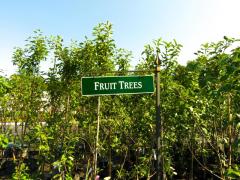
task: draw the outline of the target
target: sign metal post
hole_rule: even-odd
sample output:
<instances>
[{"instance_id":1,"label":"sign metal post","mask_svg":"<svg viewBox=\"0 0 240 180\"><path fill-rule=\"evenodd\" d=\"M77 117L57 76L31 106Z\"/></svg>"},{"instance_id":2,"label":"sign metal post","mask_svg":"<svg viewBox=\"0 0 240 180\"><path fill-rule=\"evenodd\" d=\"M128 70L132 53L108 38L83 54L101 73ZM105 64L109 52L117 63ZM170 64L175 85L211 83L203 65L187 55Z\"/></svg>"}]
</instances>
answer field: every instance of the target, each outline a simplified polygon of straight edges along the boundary
<instances>
[{"instance_id":1,"label":"sign metal post","mask_svg":"<svg viewBox=\"0 0 240 180\"><path fill-rule=\"evenodd\" d=\"M157 149L156 153L157 159L156 169L157 173L157 180L161 180L162 179L161 170L161 137L160 133L161 123L161 117L160 112L161 114L160 103L160 60L157 53L156 62L156 70L155 74L156 78L156 131Z\"/></svg>"}]
</instances>

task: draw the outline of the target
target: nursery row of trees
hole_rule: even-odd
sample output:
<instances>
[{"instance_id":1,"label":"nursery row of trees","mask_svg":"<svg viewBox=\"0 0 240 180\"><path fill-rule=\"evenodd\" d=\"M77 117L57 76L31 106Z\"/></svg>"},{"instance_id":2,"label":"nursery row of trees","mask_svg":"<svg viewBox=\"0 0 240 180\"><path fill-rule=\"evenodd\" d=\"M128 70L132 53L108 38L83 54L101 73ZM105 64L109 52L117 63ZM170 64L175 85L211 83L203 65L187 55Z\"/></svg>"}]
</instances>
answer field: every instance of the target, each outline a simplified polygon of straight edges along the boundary
<instances>
[{"instance_id":1,"label":"nursery row of trees","mask_svg":"<svg viewBox=\"0 0 240 180\"><path fill-rule=\"evenodd\" d=\"M17 66L17 72L8 78L3 76L0 77L0 119L1 123L0 136L0 146L1 154L0 175L17 179L33 179L40 178L71 179L78 177L87 179L93 177L94 157L96 146L97 120L97 111L98 101L97 97L81 97L81 77L86 76L125 75L142 74L155 68L155 61L157 51L161 62L161 116L163 123L162 155L164 160L163 170L168 178L202 179L213 178L220 179L240 177L240 92L240 54L239 39L225 37L219 42L203 44L196 54L196 59L189 61L185 67L176 62L182 46L174 40L169 42L158 39L145 46L139 63L135 68L139 73L128 73L132 56L130 51L117 47L113 38L112 24L105 22L94 27L91 39L87 37L82 42L74 41L69 45L65 45L62 37L58 36L45 37L40 31L36 31L33 36L28 38L24 47L16 48L13 55L13 64ZM149 179L155 177L155 151L156 147L155 126L155 93L146 95L122 95L102 96L100 110L100 130L98 148L98 158L97 171L101 177L110 176L114 179ZM40 66L44 60L52 61L47 72L42 72ZM6 169L10 161L13 169ZM9 150L12 158L6 157ZM108 73L116 70L115 74ZM12 122L11 129L8 122Z\"/></svg>"}]
</instances>

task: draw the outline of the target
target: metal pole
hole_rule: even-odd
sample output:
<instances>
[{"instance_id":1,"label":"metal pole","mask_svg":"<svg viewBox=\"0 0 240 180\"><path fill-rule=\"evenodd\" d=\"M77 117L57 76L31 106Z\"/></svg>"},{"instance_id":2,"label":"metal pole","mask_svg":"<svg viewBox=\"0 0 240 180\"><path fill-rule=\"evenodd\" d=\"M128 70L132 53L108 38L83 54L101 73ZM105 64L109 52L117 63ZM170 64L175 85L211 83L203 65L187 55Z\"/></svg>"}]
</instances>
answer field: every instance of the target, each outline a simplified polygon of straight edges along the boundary
<instances>
[{"instance_id":1,"label":"metal pole","mask_svg":"<svg viewBox=\"0 0 240 180\"><path fill-rule=\"evenodd\" d=\"M162 166L164 164L161 164L161 131L160 133L161 127L161 119L160 98L160 60L157 52L156 63L156 70L155 74L156 80L156 131L157 145L157 149L156 153L157 159L156 169L157 173L157 180L161 180L162 178L163 169Z\"/></svg>"},{"instance_id":2,"label":"metal pole","mask_svg":"<svg viewBox=\"0 0 240 180\"><path fill-rule=\"evenodd\" d=\"M100 96L98 96L98 100L97 115L97 129L96 140L95 155L94 170L94 177L95 175L94 179L97 175L97 169L98 153L98 149L99 143L98 145L99 138L99 134L100 118Z\"/></svg>"}]
</instances>

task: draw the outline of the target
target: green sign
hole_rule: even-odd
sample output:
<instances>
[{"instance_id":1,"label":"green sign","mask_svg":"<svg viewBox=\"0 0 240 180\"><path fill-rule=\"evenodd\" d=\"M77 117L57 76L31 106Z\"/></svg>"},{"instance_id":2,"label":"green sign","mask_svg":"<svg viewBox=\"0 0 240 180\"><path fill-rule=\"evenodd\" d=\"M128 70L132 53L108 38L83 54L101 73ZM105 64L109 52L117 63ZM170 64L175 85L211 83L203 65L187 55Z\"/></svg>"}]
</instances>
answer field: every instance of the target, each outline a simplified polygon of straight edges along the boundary
<instances>
[{"instance_id":1,"label":"green sign","mask_svg":"<svg viewBox=\"0 0 240 180\"><path fill-rule=\"evenodd\" d=\"M125 94L135 94L150 93L154 93L153 76L106 76L104 77L83 77L82 80L82 95L85 96L93 96L104 95Z\"/></svg>"}]
</instances>

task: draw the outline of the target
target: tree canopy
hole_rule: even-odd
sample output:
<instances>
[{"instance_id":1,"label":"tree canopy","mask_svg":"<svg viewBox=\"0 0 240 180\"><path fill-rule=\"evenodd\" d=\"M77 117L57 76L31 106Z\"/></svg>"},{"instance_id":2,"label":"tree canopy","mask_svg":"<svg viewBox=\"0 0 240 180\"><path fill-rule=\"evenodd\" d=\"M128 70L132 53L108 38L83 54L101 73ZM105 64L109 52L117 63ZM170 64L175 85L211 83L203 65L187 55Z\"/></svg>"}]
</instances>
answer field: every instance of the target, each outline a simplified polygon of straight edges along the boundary
<instances>
[{"instance_id":1,"label":"tree canopy","mask_svg":"<svg viewBox=\"0 0 240 180\"><path fill-rule=\"evenodd\" d=\"M132 56L131 51L117 47L113 37L113 31L111 22L99 23L93 30L91 38L87 37L82 42L72 41L70 45L65 45L62 36L44 36L42 32L38 30L26 40L26 46L16 48L13 54L13 64L17 66L17 72L9 77L0 76L0 145L1 157L0 176L9 177L16 179L31 179L42 178L65 179L82 178L89 179L93 177L94 158L96 149L97 117L98 97L82 97L81 92L81 77L86 76L131 75L147 74L154 75L155 62L157 54L161 61L160 83L161 95L161 117L163 121L163 153L164 165L163 170L168 178L179 179L240 178L240 172L240 92L240 52L239 39L224 37L220 41L203 44L196 53L196 59L189 61L185 66L178 64L177 58L181 50L182 45L175 40L168 42L160 38L144 46L141 60L135 67L136 72L129 72ZM101 97L100 118L100 129L98 147L97 173L102 177L110 176L114 179L150 179L155 177L156 171L155 167L156 161L155 157L156 143L155 130L155 93L144 95L114 95ZM51 62L47 71L41 72L41 63L47 60ZM13 167L6 171L9 162L4 160L8 157L12 158Z\"/></svg>"}]
</instances>

